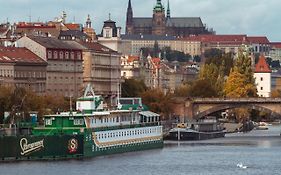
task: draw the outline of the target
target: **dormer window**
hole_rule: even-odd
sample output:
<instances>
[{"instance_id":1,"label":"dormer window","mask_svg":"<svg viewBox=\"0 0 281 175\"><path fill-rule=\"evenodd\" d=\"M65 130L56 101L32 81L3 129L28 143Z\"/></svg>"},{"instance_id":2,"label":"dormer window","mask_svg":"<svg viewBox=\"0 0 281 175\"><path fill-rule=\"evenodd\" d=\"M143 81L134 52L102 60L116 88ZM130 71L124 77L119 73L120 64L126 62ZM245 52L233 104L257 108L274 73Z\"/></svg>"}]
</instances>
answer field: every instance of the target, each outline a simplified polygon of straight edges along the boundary
<instances>
[{"instance_id":1,"label":"dormer window","mask_svg":"<svg viewBox=\"0 0 281 175\"><path fill-rule=\"evenodd\" d=\"M51 59L52 57L52 51L48 51L48 59Z\"/></svg>"},{"instance_id":2,"label":"dormer window","mask_svg":"<svg viewBox=\"0 0 281 175\"><path fill-rule=\"evenodd\" d=\"M110 33L109 30L106 30L106 36L104 37L109 38L110 37Z\"/></svg>"}]
</instances>

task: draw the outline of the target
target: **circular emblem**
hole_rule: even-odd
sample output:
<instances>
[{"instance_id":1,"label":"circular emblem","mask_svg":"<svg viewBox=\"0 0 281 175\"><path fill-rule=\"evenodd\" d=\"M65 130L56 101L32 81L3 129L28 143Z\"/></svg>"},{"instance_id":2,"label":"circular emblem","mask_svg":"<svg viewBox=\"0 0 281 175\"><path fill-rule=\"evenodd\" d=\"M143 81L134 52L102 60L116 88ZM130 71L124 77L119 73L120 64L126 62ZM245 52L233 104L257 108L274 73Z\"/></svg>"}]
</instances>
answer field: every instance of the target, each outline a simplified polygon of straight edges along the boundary
<instances>
[{"instance_id":1,"label":"circular emblem","mask_svg":"<svg viewBox=\"0 0 281 175\"><path fill-rule=\"evenodd\" d=\"M78 147L78 143L77 139L73 138L69 140L68 143L68 147L69 153L75 153L77 151Z\"/></svg>"}]
</instances>

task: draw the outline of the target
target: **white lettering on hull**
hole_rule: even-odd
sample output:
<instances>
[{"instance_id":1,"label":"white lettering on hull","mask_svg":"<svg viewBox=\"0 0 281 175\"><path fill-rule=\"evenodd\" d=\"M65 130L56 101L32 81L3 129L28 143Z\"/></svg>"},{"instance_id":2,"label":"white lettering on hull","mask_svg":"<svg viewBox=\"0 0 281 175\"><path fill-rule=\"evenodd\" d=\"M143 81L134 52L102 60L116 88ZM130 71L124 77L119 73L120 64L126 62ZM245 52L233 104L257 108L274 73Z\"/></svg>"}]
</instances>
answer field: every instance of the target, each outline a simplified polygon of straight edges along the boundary
<instances>
[{"instance_id":1,"label":"white lettering on hull","mask_svg":"<svg viewBox=\"0 0 281 175\"><path fill-rule=\"evenodd\" d=\"M40 140L41 141L34 142L29 144L27 139L26 138L22 138L20 141L20 145L21 149L22 150L21 155L26 155L32 152L38 151L42 149L41 148L45 147L44 146L44 139Z\"/></svg>"}]
</instances>

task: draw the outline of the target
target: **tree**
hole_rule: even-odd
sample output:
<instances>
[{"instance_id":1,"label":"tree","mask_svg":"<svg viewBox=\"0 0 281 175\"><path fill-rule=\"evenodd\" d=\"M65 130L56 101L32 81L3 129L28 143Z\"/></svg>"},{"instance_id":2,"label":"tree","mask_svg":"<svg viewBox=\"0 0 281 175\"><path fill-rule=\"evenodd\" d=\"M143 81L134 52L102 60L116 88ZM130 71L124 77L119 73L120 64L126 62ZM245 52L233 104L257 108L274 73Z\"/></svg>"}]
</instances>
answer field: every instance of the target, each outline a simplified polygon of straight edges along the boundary
<instances>
[{"instance_id":1,"label":"tree","mask_svg":"<svg viewBox=\"0 0 281 175\"><path fill-rule=\"evenodd\" d=\"M190 85L184 84L181 85L175 89L174 95L177 97L186 97L190 96L190 87L191 89Z\"/></svg>"},{"instance_id":2,"label":"tree","mask_svg":"<svg viewBox=\"0 0 281 175\"><path fill-rule=\"evenodd\" d=\"M148 105L149 109L154 112L158 113L166 119L167 119L170 114L172 113L173 109L173 105L172 94L169 93L169 92L165 94L164 93L161 89L151 89L153 90L148 90L143 93L142 93L141 97L144 104Z\"/></svg>"},{"instance_id":3,"label":"tree","mask_svg":"<svg viewBox=\"0 0 281 175\"><path fill-rule=\"evenodd\" d=\"M216 92L217 96L223 96L223 92L224 78L224 72L225 68L224 63L223 61L222 63L219 67L216 65L212 63L210 64L205 64L200 70L199 75L199 79L201 80L208 81L212 89L214 89Z\"/></svg>"},{"instance_id":4,"label":"tree","mask_svg":"<svg viewBox=\"0 0 281 175\"><path fill-rule=\"evenodd\" d=\"M211 82L205 79L199 79L194 82L190 88L189 93L190 91L190 97L199 97L203 98L210 97L216 97L218 95L216 91L210 83Z\"/></svg>"},{"instance_id":5,"label":"tree","mask_svg":"<svg viewBox=\"0 0 281 175\"><path fill-rule=\"evenodd\" d=\"M199 63L201 62L201 57L197 55L195 57L194 55L193 61Z\"/></svg>"},{"instance_id":6,"label":"tree","mask_svg":"<svg viewBox=\"0 0 281 175\"><path fill-rule=\"evenodd\" d=\"M234 68L231 72L225 84L224 89L224 93L226 96L227 97L236 98L251 97L256 96L257 93L256 86L248 81L248 79L245 75L241 74L237 68Z\"/></svg>"},{"instance_id":7,"label":"tree","mask_svg":"<svg viewBox=\"0 0 281 175\"><path fill-rule=\"evenodd\" d=\"M235 65L234 65L238 72L244 75L246 80L246 83L250 83L254 85L255 84L255 80L253 75L252 64L251 59L247 52L243 52L243 50L240 50L238 54L238 57L235 62Z\"/></svg>"},{"instance_id":8,"label":"tree","mask_svg":"<svg viewBox=\"0 0 281 175\"><path fill-rule=\"evenodd\" d=\"M212 48L213 49L209 49L204 52L204 56L206 59L213 60L211 59L221 58L223 54L223 53L220 49Z\"/></svg>"},{"instance_id":9,"label":"tree","mask_svg":"<svg viewBox=\"0 0 281 175\"><path fill-rule=\"evenodd\" d=\"M121 88L122 86L122 97L136 97L140 96L143 92L147 90L147 88L143 80L129 79L125 79L125 82L123 82Z\"/></svg>"}]
</instances>

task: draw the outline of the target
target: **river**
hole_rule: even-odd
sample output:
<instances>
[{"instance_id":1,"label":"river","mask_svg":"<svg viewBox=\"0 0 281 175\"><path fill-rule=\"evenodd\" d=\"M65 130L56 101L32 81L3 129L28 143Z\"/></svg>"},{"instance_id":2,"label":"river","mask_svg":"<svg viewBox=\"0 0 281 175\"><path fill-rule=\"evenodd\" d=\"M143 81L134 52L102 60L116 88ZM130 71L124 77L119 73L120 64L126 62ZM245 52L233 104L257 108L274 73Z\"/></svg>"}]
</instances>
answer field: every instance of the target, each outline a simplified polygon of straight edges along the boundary
<instances>
[{"instance_id":1,"label":"river","mask_svg":"<svg viewBox=\"0 0 281 175\"><path fill-rule=\"evenodd\" d=\"M94 158L83 160L59 161L23 162L0 163L0 174L7 175L77 175L97 175L101 174L112 175L129 175L133 174L140 175L152 175L156 174L167 175L235 175L265 175L270 175L281 174L281 138L280 136L281 126L271 126L268 131L255 130L249 133L243 133L229 134L224 138L203 141L181 142L166 141L163 149L145 151L128 153ZM244 169L237 166L239 162L248 167Z\"/></svg>"}]
</instances>

